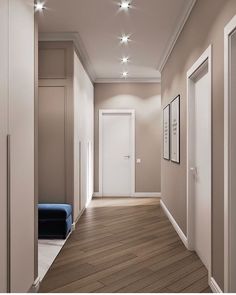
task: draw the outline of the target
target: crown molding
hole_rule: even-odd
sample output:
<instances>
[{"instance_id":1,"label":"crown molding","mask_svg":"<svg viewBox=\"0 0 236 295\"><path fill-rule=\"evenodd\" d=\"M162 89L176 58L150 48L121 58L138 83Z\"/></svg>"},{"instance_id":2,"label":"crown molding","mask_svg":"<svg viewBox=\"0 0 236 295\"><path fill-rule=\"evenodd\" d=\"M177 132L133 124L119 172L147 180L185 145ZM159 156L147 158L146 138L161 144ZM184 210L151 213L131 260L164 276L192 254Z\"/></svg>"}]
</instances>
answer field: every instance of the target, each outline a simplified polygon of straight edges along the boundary
<instances>
[{"instance_id":1,"label":"crown molding","mask_svg":"<svg viewBox=\"0 0 236 295\"><path fill-rule=\"evenodd\" d=\"M93 82L97 84L101 83L99 84L105 83L103 84L116 83L161 83L161 78L125 78L127 79L121 78L112 78L114 79L106 78L98 78Z\"/></svg>"},{"instance_id":2,"label":"crown molding","mask_svg":"<svg viewBox=\"0 0 236 295\"><path fill-rule=\"evenodd\" d=\"M197 0L189 0L188 3L188 4L184 10L183 9L183 13L180 19L179 25L176 26L176 29L173 34L168 45L163 54L163 56L159 65L158 68L158 69L161 73L166 64L170 56L179 37L184 27Z\"/></svg>"},{"instance_id":3,"label":"crown molding","mask_svg":"<svg viewBox=\"0 0 236 295\"><path fill-rule=\"evenodd\" d=\"M95 71L90 60L84 45L78 32L71 32L55 33L51 32L53 33L39 33L39 41L73 41L75 47L80 60L92 83L96 80L96 76Z\"/></svg>"}]
</instances>

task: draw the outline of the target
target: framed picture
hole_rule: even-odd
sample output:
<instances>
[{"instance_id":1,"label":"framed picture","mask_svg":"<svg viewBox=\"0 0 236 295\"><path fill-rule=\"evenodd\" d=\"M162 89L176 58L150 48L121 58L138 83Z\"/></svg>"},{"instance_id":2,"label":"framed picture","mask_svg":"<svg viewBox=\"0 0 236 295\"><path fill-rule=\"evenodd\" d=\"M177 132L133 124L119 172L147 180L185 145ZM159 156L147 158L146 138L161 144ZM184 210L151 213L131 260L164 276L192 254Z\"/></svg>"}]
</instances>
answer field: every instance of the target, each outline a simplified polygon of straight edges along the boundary
<instances>
[{"instance_id":1,"label":"framed picture","mask_svg":"<svg viewBox=\"0 0 236 295\"><path fill-rule=\"evenodd\" d=\"M170 105L167 105L163 110L163 155L164 159L169 160L170 160Z\"/></svg>"},{"instance_id":2,"label":"framed picture","mask_svg":"<svg viewBox=\"0 0 236 295\"><path fill-rule=\"evenodd\" d=\"M179 95L170 103L171 107L170 114L170 118L171 124L170 122L171 144L171 161L179 164L180 162L180 95Z\"/></svg>"}]
</instances>

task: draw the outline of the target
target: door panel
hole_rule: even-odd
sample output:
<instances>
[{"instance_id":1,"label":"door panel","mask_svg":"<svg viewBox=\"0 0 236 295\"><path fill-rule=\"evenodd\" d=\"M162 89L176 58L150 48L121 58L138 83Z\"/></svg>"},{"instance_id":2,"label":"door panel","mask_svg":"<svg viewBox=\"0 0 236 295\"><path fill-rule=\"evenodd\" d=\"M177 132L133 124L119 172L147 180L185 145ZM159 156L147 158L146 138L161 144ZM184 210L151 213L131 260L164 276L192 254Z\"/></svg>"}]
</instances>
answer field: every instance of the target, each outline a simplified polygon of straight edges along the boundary
<instances>
[{"instance_id":1,"label":"door panel","mask_svg":"<svg viewBox=\"0 0 236 295\"><path fill-rule=\"evenodd\" d=\"M229 232L230 236L229 241L229 253L230 275L229 273L230 292L236 292L236 282L235 278L236 274L236 257L235 253L236 245L236 234L235 230L236 218L236 200L235 196L236 188L236 155L235 157L236 139L235 127L236 125L236 31L231 35L230 40L230 78L229 76L230 81L229 86L230 84L229 94L230 98L229 109L230 114L229 115L230 129L229 139L230 143L229 154L229 189L230 201L229 205L230 227Z\"/></svg>"},{"instance_id":2,"label":"door panel","mask_svg":"<svg viewBox=\"0 0 236 295\"><path fill-rule=\"evenodd\" d=\"M66 197L65 154L65 87L39 87L39 198L40 202L63 203L66 201Z\"/></svg>"},{"instance_id":3,"label":"door panel","mask_svg":"<svg viewBox=\"0 0 236 295\"><path fill-rule=\"evenodd\" d=\"M6 161L7 151L7 144L8 112L8 78L8 57L8 41L7 43L8 35L8 0L2 0L0 3L0 37L2 41L0 48L0 114L0 178L0 234L1 232L0 247L0 292L3 293L7 292L7 171L6 169L7 165Z\"/></svg>"},{"instance_id":4,"label":"door panel","mask_svg":"<svg viewBox=\"0 0 236 295\"><path fill-rule=\"evenodd\" d=\"M10 60L9 58L9 132L11 136L10 149L10 155L11 159L10 168L10 173L11 213L11 278L11 292L27 292L34 282L34 205L34 2L27 0L11 0L9 3L10 10L9 17L10 26L9 31Z\"/></svg>"},{"instance_id":5,"label":"door panel","mask_svg":"<svg viewBox=\"0 0 236 295\"><path fill-rule=\"evenodd\" d=\"M194 121L195 129L194 148L196 173L195 178L195 194L194 198L195 216L195 249L205 266L209 269L210 265L210 225L211 221L210 219L211 201L210 197L211 187L210 176L211 162L211 158L209 145L211 140L211 128L209 125L210 102L209 93L210 82L208 68L206 65L194 80Z\"/></svg>"},{"instance_id":6,"label":"door panel","mask_svg":"<svg viewBox=\"0 0 236 295\"><path fill-rule=\"evenodd\" d=\"M131 188L131 167L132 161L131 138L131 114L104 114L102 118L102 128L103 140L102 144L103 150L103 168L103 196L130 196L132 191Z\"/></svg>"}]
</instances>

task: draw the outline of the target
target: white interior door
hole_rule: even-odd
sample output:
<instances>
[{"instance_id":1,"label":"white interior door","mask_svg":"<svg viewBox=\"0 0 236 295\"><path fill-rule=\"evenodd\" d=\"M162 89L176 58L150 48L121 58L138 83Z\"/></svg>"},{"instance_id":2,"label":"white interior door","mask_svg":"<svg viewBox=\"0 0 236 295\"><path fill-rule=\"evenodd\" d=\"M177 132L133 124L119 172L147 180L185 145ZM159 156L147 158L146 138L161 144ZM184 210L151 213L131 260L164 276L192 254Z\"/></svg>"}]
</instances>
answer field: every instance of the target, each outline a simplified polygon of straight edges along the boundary
<instances>
[{"instance_id":1,"label":"white interior door","mask_svg":"<svg viewBox=\"0 0 236 295\"><path fill-rule=\"evenodd\" d=\"M0 231L1 235L0 244L0 293L4 293L7 292L7 263L7 251L7 185L7 144L8 122L8 57L8 17L9 13L8 4L8 0L3 0L5 1L0 1L0 36L2 41L0 48L0 115L0 179Z\"/></svg>"},{"instance_id":2,"label":"white interior door","mask_svg":"<svg viewBox=\"0 0 236 295\"><path fill-rule=\"evenodd\" d=\"M195 249L205 266L209 269L210 255L210 223L211 197L210 193L211 189L210 172L211 162L209 146L211 135L211 131L208 118L210 105L209 102L209 90L210 84L208 68L205 66L196 78L194 85L194 103L195 131L195 166L196 172L194 177L195 183L195 197L194 195L195 203Z\"/></svg>"},{"instance_id":3,"label":"white interior door","mask_svg":"<svg viewBox=\"0 0 236 295\"><path fill-rule=\"evenodd\" d=\"M236 145L236 134L235 130L236 122L236 17L234 17L225 28L225 144L224 142L225 150L225 182L224 186L225 210L225 257L224 255L225 263L225 281L224 292L236 292L236 279L235 281L236 273L236 233L235 229L236 219L236 200L235 196L236 192L236 157L235 153Z\"/></svg>"},{"instance_id":4,"label":"white interior door","mask_svg":"<svg viewBox=\"0 0 236 295\"><path fill-rule=\"evenodd\" d=\"M102 172L102 186L101 190L103 196L131 196L133 191L132 174L132 168L134 155L133 152L133 136L132 132L133 128L133 114L130 112L124 113L115 112L111 113L107 112L100 115L100 128L102 129L101 143L100 148L102 148L102 160L100 163L100 172Z\"/></svg>"},{"instance_id":5,"label":"white interior door","mask_svg":"<svg viewBox=\"0 0 236 295\"><path fill-rule=\"evenodd\" d=\"M211 109L211 47L209 47L187 73L188 85L188 103L187 136L187 166L188 172L187 176L188 212L188 228L187 232L188 238L189 248L196 251L198 255L208 270L211 276L211 183L212 173L211 160L212 148Z\"/></svg>"},{"instance_id":6,"label":"white interior door","mask_svg":"<svg viewBox=\"0 0 236 295\"><path fill-rule=\"evenodd\" d=\"M34 244L35 240L34 231L34 224L35 220L34 215L35 210L34 189L34 86L34 4L34 0L11 0L9 3L9 51L10 55L9 64L9 123L10 145L10 226L11 230L10 237L10 286L11 292L27 292L34 281Z\"/></svg>"}]
</instances>

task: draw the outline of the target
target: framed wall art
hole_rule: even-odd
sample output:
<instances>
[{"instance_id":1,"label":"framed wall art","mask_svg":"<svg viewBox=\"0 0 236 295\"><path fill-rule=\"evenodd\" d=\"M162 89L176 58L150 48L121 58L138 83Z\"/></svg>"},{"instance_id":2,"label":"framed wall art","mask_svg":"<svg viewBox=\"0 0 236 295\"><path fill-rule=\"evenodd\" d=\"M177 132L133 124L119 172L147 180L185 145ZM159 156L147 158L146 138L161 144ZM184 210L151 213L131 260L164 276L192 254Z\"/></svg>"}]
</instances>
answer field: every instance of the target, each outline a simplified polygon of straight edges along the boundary
<instances>
[{"instance_id":1,"label":"framed wall art","mask_svg":"<svg viewBox=\"0 0 236 295\"><path fill-rule=\"evenodd\" d=\"M170 151L171 157L171 161L179 164L180 162L180 95L178 95L170 104L170 124L171 144L171 153Z\"/></svg>"}]
</instances>

